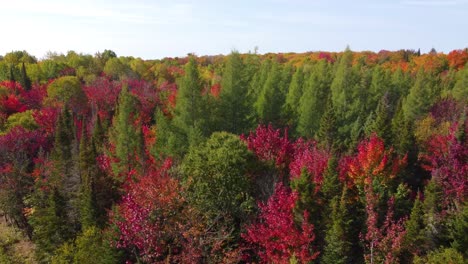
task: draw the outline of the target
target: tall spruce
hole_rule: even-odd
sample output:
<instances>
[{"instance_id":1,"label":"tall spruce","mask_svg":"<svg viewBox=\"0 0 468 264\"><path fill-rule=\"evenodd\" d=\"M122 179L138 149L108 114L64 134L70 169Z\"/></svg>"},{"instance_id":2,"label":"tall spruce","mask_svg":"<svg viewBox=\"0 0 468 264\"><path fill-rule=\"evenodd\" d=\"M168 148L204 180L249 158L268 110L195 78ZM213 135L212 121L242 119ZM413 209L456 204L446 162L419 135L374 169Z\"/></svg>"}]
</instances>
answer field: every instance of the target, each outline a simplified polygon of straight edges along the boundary
<instances>
[{"instance_id":1,"label":"tall spruce","mask_svg":"<svg viewBox=\"0 0 468 264\"><path fill-rule=\"evenodd\" d=\"M244 71L245 66L240 55L237 51L233 51L229 56L227 60L224 72L222 77L220 99L220 108L222 117L221 130L236 134L247 133L250 127L249 115L251 111L250 107L251 103L248 94L248 82L247 77Z\"/></svg>"},{"instance_id":2,"label":"tall spruce","mask_svg":"<svg viewBox=\"0 0 468 264\"><path fill-rule=\"evenodd\" d=\"M93 140L89 141L86 129L83 129L80 142L80 151L79 155L80 163L81 185L80 192L80 221L83 229L98 225L97 224L97 216L98 212L96 197L96 190L95 186L98 169L96 160L97 156L96 149Z\"/></svg>"},{"instance_id":3,"label":"tall spruce","mask_svg":"<svg viewBox=\"0 0 468 264\"><path fill-rule=\"evenodd\" d=\"M270 70L268 76L256 101L254 105L258 116L259 122L267 124L268 123L278 124L280 119L280 111L282 103L282 99L280 87L281 77L281 66L278 62L274 61Z\"/></svg>"},{"instance_id":4,"label":"tall spruce","mask_svg":"<svg viewBox=\"0 0 468 264\"><path fill-rule=\"evenodd\" d=\"M28 76L26 70L25 64L23 61L22 65L21 70L20 82L23 88L27 91L31 90L32 87L31 80Z\"/></svg>"},{"instance_id":5,"label":"tall spruce","mask_svg":"<svg viewBox=\"0 0 468 264\"><path fill-rule=\"evenodd\" d=\"M338 124L337 126L336 116L334 108L331 97L329 97L324 113L320 120L320 124L319 129L316 134L316 138L320 143L323 146L328 150L330 150L334 147L337 140L337 136L338 136L337 132Z\"/></svg>"},{"instance_id":6,"label":"tall spruce","mask_svg":"<svg viewBox=\"0 0 468 264\"><path fill-rule=\"evenodd\" d=\"M142 136L141 126L137 113L137 108L138 100L128 91L128 87L124 86L121 91L118 99L117 112L113 120L113 125L110 137L111 141L115 147L115 156L118 160L112 163L112 168L113 172L120 180L124 180L132 169L141 170L144 163L144 147L142 144L143 134Z\"/></svg>"},{"instance_id":7,"label":"tall spruce","mask_svg":"<svg viewBox=\"0 0 468 264\"><path fill-rule=\"evenodd\" d=\"M325 240L325 246L323 254L321 263L328 264L343 264L349 262L350 250L351 246L347 238L347 230L349 227L349 221L345 219L347 219L347 208L346 201L350 198L346 196L347 188L345 187L342 192L341 199L337 196L332 199L331 205L332 211L331 216L331 220L326 231Z\"/></svg>"},{"instance_id":8,"label":"tall spruce","mask_svg":"<svg viewBox=\"0 0 468 264\"><path fill-rule=\"evenodd\" d=\"M200 129L203 128L204 123L203 102L202 92L203 86L199 74L197 63L194 57L190 57L189 61L185 66L185 74L180 81L176 99L175 114L174 119L175 125L181 128L187 135L196 128Z\"/></svg>"},{"instance_id":9,"label":"tall spruce","mask_svg":"<svg viewBox=\"0 0 468 264\"><path fill-rule=\"evenodd\" d=\"M417 72L416 80L414 84L411 88L407 97L403 105L404 114L407 119L413 121L421 117L425 113L427 112L434 101L435 97L435 81L432 73L428 72L422 68Z\"/></svg>"},{"instance_id":10,"label":"tall spruce","mask_svg":"<svg viewBox=\"0 0 468 264\"><path fill-rule=\"evenodd\" d=\"M299 115L298 111L299 109L299 103L301 96L303 92L304 80L304 74L303 67L298 67L292 77L291 83L290 83L288 91L285 102L282 108L283 117L282 117L285 121L287 125L294 129L296 129L298 119Z\"/></svg>"},{"instance_id":11,"label":"tall spruce","mask_svg":"<svg viewBox=\"0 0 468 264\"><path fill-rule=\"evenodd\" d=\"M298 125L297 130L300 135L311 139L317 132L320 127L321 120L323 115L327 110L331 102L326 103L330 95L330 87L332 79L332 70L330 64L325 60L321 60L318 64L313 67L311 72L307 79L304 82L304 86L302 95L299 101L298 115Z\"/></svg>"}]
</instances>

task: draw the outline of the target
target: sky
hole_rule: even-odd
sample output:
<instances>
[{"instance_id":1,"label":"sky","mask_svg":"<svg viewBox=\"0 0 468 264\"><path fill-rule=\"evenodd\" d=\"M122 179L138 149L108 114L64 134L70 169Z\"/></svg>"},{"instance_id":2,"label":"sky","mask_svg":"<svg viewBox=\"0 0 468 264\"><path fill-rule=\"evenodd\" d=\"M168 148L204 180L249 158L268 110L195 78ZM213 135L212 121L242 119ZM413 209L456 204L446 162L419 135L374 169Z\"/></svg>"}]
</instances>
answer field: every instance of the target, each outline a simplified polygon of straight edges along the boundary
<instances>
[{"instance_id":1,"label":"sky","mask_svg":"<svg viewBox=\"0 0 468 264\"><path fill-rule=\"evenodd\" d=\"M424 53L434 48L438 51L447 52L468 47L468 0L319 0L238 0L234 1L212 0L187 1L181 0L86 0L82 1L56 0L0 0L0 22L1 28L0 55L16 50L25 50L40 59L45 57L48 52L65 53L70 50L90 55L109 48L121 56L131 56L146 59L157 59L165 57L182 57L189 53L200 55L228 54L233 49L242 53L252 51L257 47L259 53L276 52L341 51L348 46L355 51L372 50L420 49Z\"/></svg>"}]
</instances>

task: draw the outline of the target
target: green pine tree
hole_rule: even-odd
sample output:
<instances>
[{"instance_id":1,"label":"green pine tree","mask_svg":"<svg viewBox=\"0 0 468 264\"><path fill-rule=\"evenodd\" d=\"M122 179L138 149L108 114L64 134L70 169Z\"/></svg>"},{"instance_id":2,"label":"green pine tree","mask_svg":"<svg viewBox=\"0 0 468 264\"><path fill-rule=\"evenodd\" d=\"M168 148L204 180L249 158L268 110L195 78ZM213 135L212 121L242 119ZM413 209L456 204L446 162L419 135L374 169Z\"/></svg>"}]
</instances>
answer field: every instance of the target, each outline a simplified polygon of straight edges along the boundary
<instances>
[{"instance_id":1,"label":"green pine tree","mask_svg":"<svg viewBox=\"0 0 468 264\"><path fill-rule=\"evenodd\" d=\"M236 134L248 133L250 126L249 116L251 112L250 106L251 104L248 95L248 83L244 71L245 66L239 53L234 50L229 56L226 64L221 85L222 89L220 95L220 108L222 117L221 130Z\"/></svg>"},{"instance_id":2,"label":"green pine tree","mask_svg":"<svg viewBox=\"0 0 468 264\"><path fill-rule=\"evenodd\" d=\"M322 146L329 150L334 148L338 138L337 129L338 129L337 124L335 112L331 98L329 96L328 102L325 109L325 113L323 115L320 120L320 124L319 129L317 132L316 137Z\"/></svg>"},{"instance_id":3,"label":"green pine tree","mask_svg":"<svg viewBox=\"0 0 468 264\"><path fill-rule=\"evenodd\" d=\"M141 170L144 163L144 147L142 144L143 136L141 130L141 124L137 123L138 118L137 114L137 105L138 101L134 96L129 93L128 89L125 85L121 91L119 96L116 115L114 116L113 125L110 136L111 141L115 147L115 156L119 161L111 163L114 174L123 180L129 172L133 169Z\"/></svg>"},{"instance_id":4,"label":"green pine tree","mask_svg":"<svg viewBox=\"0 0 468 264\"><path fill-rule=\"evenodd\" d=\"M427 111L434 101L435 97L435 81L431 73L425 71L422 67L417 73L416 80L410 91L403 104L403 109L405 116L408 120L413 121L421 117Z\"/></svg>"},{"instance_id":5,"label":"green pine tree","mask_svg":"<svg viewBox=\"0 0 468 264\"><path fill-rule=\"evenodd\" d=\"M80 151L79 155L81 179L80 198L80 221L83 229L97 225L97 218L98 210L97 206L95 185L98 172L96 161L97 155L95 146L93 141L89 142L88 136L86 134L85 129L83 129L80 142Z\"/></svg>"},{"instance_id":6,"label":"green pine tree","mask_svg":"<svg viewBox=\"0 0 468 264\"><path fill-rule=\"evenodd\" d=\"M349 227L349 221L346 220L348 212L347 213L346 198L347 200L346 193L348 189L344 188L340 200L338 195L334 197L331 202L332 213L331 214L331 220L326 231L325 240L325 247L323 252L322 261L321 263L328 264L341 264L348 263L351 248L350 244L347 239L347 230Z\"/></svg>"},{"instance_id":7,"label":"green pine tree","mask_svg":"<svg viewBox=\"0 0 468 264\"><path fill-rule=\"evenodd\" d=\"M271 69L259 95L254 105L260 122L265 124L269 123L278 124L280 119L280 111L283 100L281 93L281 89L280 85L281 79L281 65L277 62L273 62Z\"/></svg>"},{"instance_id":8,"label":"green pine tree","mask_svg":"<svg viewBox=\"0 0 468 264\"><path fill-rule=\"evenodd\" d=\"M27 91L31 90L32 87L31 80L28 76L26 70L26 68L24 63L23 61L21 71L20 82L23 88Z\"/></svg>"},{"instance_id":9,"label":"green pine tree","mask_svg":"<svg viewBox=\"0 0 468 264\"><path fill-rule=\"evenodd\" d=\"M320 127L322 116L327 110L330 104L327 100L330 96L330 87L332 79L331 68L330 64L323 60L321 60L318 64L313 67L311 73L305 81L303 90L304 91L299 101L298 118L298 125L297 129L300 135L305 137L312 138Z\"/></svg>"},{"instance_id":10,"label":"green pine tree","mask_svg":"<svg viewBox=\"0 0 468 264\"><path fill-rule=\"evenodd\" d=\"M282 112L283 120L285 120L289 127L295 129L297 125L297 121L299 116L298 112L299 108L299 102L301 97L303 93L304 79L304 72L302 67L298 67L293 75L292 80L289 86L288 93L287 92L285 103L282 108Z\"/></svg>"}]
</instances>

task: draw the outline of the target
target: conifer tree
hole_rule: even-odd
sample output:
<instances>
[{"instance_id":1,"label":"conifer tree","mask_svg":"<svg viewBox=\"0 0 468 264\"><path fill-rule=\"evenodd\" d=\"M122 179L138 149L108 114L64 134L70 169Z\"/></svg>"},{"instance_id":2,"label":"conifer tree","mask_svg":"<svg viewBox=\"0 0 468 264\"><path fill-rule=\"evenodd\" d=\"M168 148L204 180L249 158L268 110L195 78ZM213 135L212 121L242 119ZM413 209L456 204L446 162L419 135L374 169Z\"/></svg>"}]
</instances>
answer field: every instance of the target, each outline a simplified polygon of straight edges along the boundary
<instances>
[{"instance_id":1,"label":"conifer tree","mask_svg":"<svg viewBox=\"0 0 468 264\"><path fill-rule=\"evenodd\" d=\"M27 91L31 90L32 87L31 80L28 76L26 70L26 68L24 63L23 61L21 71L21 75L20 82L23 88Z\"/></svg>"},{"instance_id":2,"label":"conifer tree","mask_svg":"<svg viewBox=\"0 0 468 264\"><path fill-rule=\"evenodd\" d=\"M348 212L347 213L346 199L350 198L346 196L347 190L344 186L342 194L340 200L338 195L334 197L331 202L331 206L332 210L331 215L331 220L328 226L325 237L325 245L324 252L322 258L322 263L327 264L341 264L348 263L349 259L350 251L350 244L346 236L347 234L347 230L349 227L349 222L350 221L346 220Z\"/></svg>"},{"instance_id":3,"label":"conifer tree","mask_svg":"<svg viewBox=\"0 0 468 264\"><path fill-rule=\"evenodd\" d=\"M95 146L93 140L89 141L88 137L85 130L84 128L81 136L79 157L80 161L81 184L80 193L80 216L82 228L84 229L97 225L97 205L95 189L96 178L98 171L96 161L97 155Z\"/></svg>"},{"instance_id":4,"label":"conifer tree","mask_svg":"<svg viewBox=\"0 0 468 264\"><path fill-rule=\"evenodd\" d=\"M181 79L177 95L176 101L174 121L176 126L180 127L187 135L197 126L200 130L204 125L204 121L202 89L202 83L199 74L196 61L194 57L190 57L189 61L185 66L185 74Z\"/></svg>"},{"instance_id":5,"label":"conifer tree","mask_svg":"<svg viewBox=\"0 0 468 264\"><path fill-rule=\"evenodd\" d=\"M280 87L281 77L281 67L278 62L273 62L271 69L259 95L255 104L255 108L260 122L265 124L270 123L278 124L280 117L280 111L282 103L283 103L281 93Z\"/></svg>"},{"instance_id":6,"label":"conifer tree","mask_svg":"<svg viewBox=\"0 0 468 264\"><path fill-rule=\"evenodd\" d=\"M129 93L128 88L124 85L119 96L117 112L114 117L112 130L110 135L111 141L115 147L115 157L119 160L112 163L112 169L114 174L123 180L132 169L140 170L144 161L144 146L142 146L142 140L143 136L141 130L141 125L137 113L137 99Z\"/></svg>"},{"instance_id":7,"label":"conifer tree","mask_svg":"<svg viewBox=\"0 0 468 264\"><path fill-rule=\"evenodd\" d=\"M244 71L245 66L239 53L234 50L229 56L225 68L221 84L220 103L220 109L222 117L221 130L236 134L246 133L250 127L250 123L248 118L251 111L250 108L250 99L248 96L248 83Z\"/></svg>"},{"instance_id":8,"label":"conifer tree","mask_svg":"<svg viewBox=\"0 0 468 264\"><path fill-rule=\"evenodd\" d=\"M299 115L298 111L299 107L299 102L303 92L304 80L304 76L303 67L298 67L293 75L292 80L289 86L288 93L287 92L285 103L282 108L283 118L289 126L295 129L297 125L297 122Z\"/></svg>"},{"instance_id":9,"label":"conifer tree","mask_svg":"<svg viewBox=\"0 0 468 264\"><path fill-rule=\"evenodd\" d=\"M415 201L409 219L406 223L406 232L404 243L405 250L409 251L410 253L419 255L424 253L424 245L427 244L426 237L426 233L424 219L423 203L421 201L419 197L419 192L418 196Z\"/></svg>"},{"instance_id":10,"label":"conifer tree","mask_svg":"<svg viewBox=\"0 0 468 264\"><path fill-rule=\"evenodd\" d=\"M326 107L325 112L321 118L320 123L319 129L316 134L317 139L325 148L329 150L333 148L336 142L337 138L337 124L335 112L331 97L329 97Z\"/></svg>"},{"instance_id":11,"label":"conifer tree","mask_svg":"<svg viewBox=\"0 0 468 264\"><path fill-rule=\"evenodd\" d=\"M430 73L421 68L418 72L416 78L415 84L411 88L409 93L403 105L404 114L407 119L413 121L419 118L427 111L434 101L435 83Z\"/></svg>"},{"instance_id":12,"label":"conifer tree","mask_svg":"<svg viewBox=\"0 0 468 264\"><path fill-rule=\"evenodd\" d=\"M331 75L331 65L324 60L321 60L317 65L313 67L312 72L304 82L304 91L299 101L298 118L298 125L297 129L300 135L308 138L312 138L320 127L322 116L327 110L331 103L327 101L330 96L330 85L332 80Z\"/></svg>"}]
</instances>

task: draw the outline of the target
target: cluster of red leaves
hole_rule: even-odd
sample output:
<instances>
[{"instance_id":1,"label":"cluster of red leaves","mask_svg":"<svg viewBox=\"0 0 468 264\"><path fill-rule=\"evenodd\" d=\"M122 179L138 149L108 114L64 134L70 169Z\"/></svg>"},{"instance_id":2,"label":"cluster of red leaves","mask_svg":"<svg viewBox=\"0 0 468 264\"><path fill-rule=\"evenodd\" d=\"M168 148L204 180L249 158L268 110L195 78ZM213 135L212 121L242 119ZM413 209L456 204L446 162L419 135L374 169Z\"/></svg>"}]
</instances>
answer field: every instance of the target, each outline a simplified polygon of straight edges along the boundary
<instances>
[{"instance_id":1,"label":"cluster of red leaves","mask_svg":"<svg viewBox=\"0 0 468 264\"><path fill-rule=\"evenodd\" d=\"M345 182L350 186L356 185L361 186L369 184L376 178L378 178L382 184L395 177L402 167L406 166L407 157L399 158L395 156L392 160L393 154L393 149L386 150L382 139L374 134L371 137L360 142L358 146L358 153L354 156L342 158L340 162L340 179Z\"/></svg>"},{"instance_id":2,"label":"cluster of red leaves","mask_svg":"<svg viewBox=\"0 0 468 264\"><path fill-rule=\"evenodd\" d=\"M317 144L314 142L304 142L301 138L295 142L294 147L295 151L293 159L289 166L291 178L299 178L304 167L311 176L311 179L316 187L316 191L318 191L323 181L323 175L327 167L330 157L330 153L317 147Z\"/></svg>"},{"instance_id":3,"label":"cluster of red leaves","mask_svg":"<svg viewBox=\"0 0 468 264\"><path fill-rule=\"evenodd\" d=\"M444 200L446 204L452 201L463 202L468 194L468 142L466 138L462 141L458 140L456 136L458 126L456 123L452 127L448 135L435 135L430 138L426 146L427 152L420 155L420 160L424 161L423 168L431 172L432 175L442 187L444 194ZM465 125L465 134L468 132Z\"/></svg>"},{"instance_id":4,"label":"cluster of red leaves","mask_svg":"<svg viewBox=\"0 0 468 264\"><path fill-rule=\"evenodd\" d=\"M19 126L13 128L6 134L0 136L0 153L2 153L2 156L10 154L13 155L19 155L23 153L27 155L27 157L32 158L34 157L40 148L46 150L49 148L48 141L43 134L38 131L29 131Z\"/></svg>"},{"instance_id":5,"label":"cluster of red leaves","mask_svg":"<svg viewBox=\"0 0 468 264\"><path fill-rule=\"evenodd\" d=\"M156 107L159 103L159 99L158 92L151 83L141 80L126 80L125 82L128 87L130 92L139 100L140 104L140 109L139 113L144 124L149 124L153 116Z\"/></svg>"},{"instance_id":6,"label":"cluster of red leaves","mask_svg":"<svg viewBox=\"0 0 468 264\"><path fill-rule=\"evenodd\" d=\"M367 231L363 239L366 249L365 259L369 263L398 263L399 261L398 257L401 250L404 237L406 233L404 225L404 218L397 221L393 220L394 210L394 197L390 198L388 202L388 207L384 222L379 228L378 222L379 216L376 207L377 207L378 195L373 192L372 187L369 186L365 188L366 190L366 207L367 219L366 221Z\"/></svg>"},{"instance_id":7,"label":"cluster of red leaves","mask_svg":"<svg viewBox=\"0 0 468 264\"><path fill-rule=\"evenodd\" d=\"M0 97L0 108L7 116L16 113L25 111L29 109L37 109L41 107L42 101L46 93L45 85L34 85L32 89L28 91L23 88L18 82L6 81L0 82L0 87L6 88L7 94Z\"/></svg>"},{"instance_id":8,"label":"cluster of red leaves","mask_svg":"<svg viewBox=\"0 0 468 264\"><path fill-rule=\"evenodd\" d=\"M170 246L176 244L171 241L176 239L177 229L177 221L173 221L184 199L180 196L180 187L178 181L170 177L167 172L171 165L171 161L167 161L159 168L152 168L144 175L138 181L130 183L127 189L127 193L118 206L118 214L111 214L111 222L116 225L119 231L118 248L136 249L141 258L146 262L153 263L158 261L162 261L167 254L175 254L179 249Z\"/></svg>"},{"instance_id":9,"label":"cluster of red leaves","mask_svg":"<svg viewBox=\"0 0 468 264\"><path fill-rule=\"evenodd\" d=\"M170 110L170 109L174 109L176 104L177 91L177 87L176 83L164 82L163 84L158 87L160 97L161 101L162 109L165 114L169 114Z\"/></svg>"},{"instance_id":10,"label":"cluster of red leaves","mask_svg":"<svg viewBox=\"0 0 468 264\"><path fill-rule=\"evenodd\" d=\"M319 59L323 59L329 61L327 62L332 63L336 60L334 60L329 52L320 52L318 56Z\"/></svg>"},{"instance_id":11,"label":"cluster of red leaves","mask_svg":"<svg viewBox=\"0 0 468 264\"><path fill-rule=\"evenodd\" d=\"M298 198L296 193L289 190L281 184L278 184L273 195L266 204L259 204L260 212L258 223L253 224L247 228L247 232L242 235L245 240L254 247L259 249L257 252L263 263L290 263L291 258L295 257L299 263L306 263L313 260L318 256L319 252L311 252L311 243L316 239L313 231L314 226L308 222L309 215L305 210L304 215L304 221L299 225L294 222L293 209Z\"/></svg>"},{"instance_id":12,"label":"cluster of red leaves","mask_svg":"<svg viewBox=\"0 0 468 264\"><path fill-rule=\"evenodd\" d=\"M447 58L449 62L449 66L454 68L457 69L461 69L467 64L468 60L468 54L467 50L452 50L447 56Z\"/></svg>"},{"instance_id":13,"label":"cluster of red leaves","mask_svg":"<svg viewBox=\"0 0 468 264\"><path fill-rule=\"evenodd\" d=\"M288 138L287 129L282 137L280 129L274 129L271 124L267 126L259 125L255 131L250 133L248 137L242 136L241 137L247 144L249 150L251 150L260 160L265 161L269 161L274 162L275 166L281 171L288 168L289 164L294 153L294 147L291 143Z\"/></svg>"},{"instance_id":14,"label":"cluster of red leaves","mask_svg":"<svg viewBox=\"0 0 468 264\"><path fill-rule=\"evenodd\" d=\"M91 85L83 87L83 90L86 95L91 106L92 107L96 108L102 120L108 119L115 110L116 103L121 89L121 83L112 80L108 77L100 77L95 80Z\"/></svg>"},{"instance_id":15,"label":"cluster of red leaves","mask_svg":"<svg viewBox=\"0 0 468 264\"><path fill-rule=\"evenodd\" d=\"M219 98L219 97L221 90L221 84L219 83L217 83L213 85L210 88L210 92L213 97L218 98Z\"/></svg>"}]
</instances>

